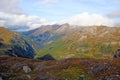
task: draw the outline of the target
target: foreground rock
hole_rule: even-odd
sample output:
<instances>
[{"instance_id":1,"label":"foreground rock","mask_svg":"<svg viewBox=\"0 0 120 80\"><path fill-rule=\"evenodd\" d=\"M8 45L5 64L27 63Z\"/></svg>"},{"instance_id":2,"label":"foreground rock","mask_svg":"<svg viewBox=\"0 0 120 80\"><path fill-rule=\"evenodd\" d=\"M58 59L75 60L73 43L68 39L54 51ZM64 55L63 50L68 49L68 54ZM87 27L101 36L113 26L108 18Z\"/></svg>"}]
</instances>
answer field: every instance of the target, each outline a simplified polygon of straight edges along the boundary
<instances>
[{"instance_id":1,"label":"foreground rock","mask_svg":"<svg viewBox=\"0 0 120 80\"><path fill-rule=\"evenodd\" d=\"M120 56L120 47L115 53L114 58L119 58Z\"/></svg>"},{"instance_id":2,"label":"foreground rock","mask_svg":"<svg viewBox=\"0 0 120 80\"><path fill-rule=\"evenodd\" d=\"M23 66L23 69L25 73L28 73L32 71L30 67L26 66Z\"/></svg>"}]
</instances>

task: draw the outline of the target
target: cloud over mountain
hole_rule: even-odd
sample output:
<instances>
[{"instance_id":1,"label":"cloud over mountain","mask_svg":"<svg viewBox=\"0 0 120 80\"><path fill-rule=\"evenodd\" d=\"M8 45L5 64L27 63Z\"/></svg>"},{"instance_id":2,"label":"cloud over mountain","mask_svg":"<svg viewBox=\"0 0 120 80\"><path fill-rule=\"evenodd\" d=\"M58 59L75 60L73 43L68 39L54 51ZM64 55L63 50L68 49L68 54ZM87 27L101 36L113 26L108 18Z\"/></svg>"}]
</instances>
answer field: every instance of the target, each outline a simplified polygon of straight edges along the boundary
<instances>
[{"instance_id":1,"label":"cloud over mountain","mask_svg":"<svg viewBox=\"0 0 120 80\"><path fill-rule=\"evenodd\" d=\"M111 26L115 26L119 24L119 22L109 18L108 17L97 14L82 13L82 14L75 15L67 19L59 21L52 22L48 22L43 18L41 18L37 16L34 16L22 14L17 15L19 14L11 14L3 12L0 12L0 26L5 26L9 28L14 28L16 30L28 30L37 28L41 26L42 25L53 24L57 23L60 24L69 23L71 25L87 26L98 25L98 26L100 25Z\"/></svg>"},{"instance_id":2,"label":"cloud over mountain","mask_svg":"<svg viewBox=\"0 0 120 80\"><path fill-rule=\"evenodd\" d=\"M97 14L81 13L83 14L80 14L73 16L72 17L61 22L62 23L68 23L72 25L78 25L85 26L98 25L99 26L100 25L113 26L115 25L115 21L105 16L104 16Z\"/></svg>"},{"instance_id":3,"label":"cloud over mountain","mask_svg":"<svg viewBox=\"0 0 120 80\"><path fill-rule=\"evenodd\" d=\"M37 16L32 16L23 14L19 15L15 14L11 14L2 12L0 12L0 26L12 27L10 28L15 27L16 27L17 25L18 29L24 28L26 25L27 27L25 28L30 29L33 29L40 26L42 24L46 23L46 20Z\"/></svg>"}]
</instances>

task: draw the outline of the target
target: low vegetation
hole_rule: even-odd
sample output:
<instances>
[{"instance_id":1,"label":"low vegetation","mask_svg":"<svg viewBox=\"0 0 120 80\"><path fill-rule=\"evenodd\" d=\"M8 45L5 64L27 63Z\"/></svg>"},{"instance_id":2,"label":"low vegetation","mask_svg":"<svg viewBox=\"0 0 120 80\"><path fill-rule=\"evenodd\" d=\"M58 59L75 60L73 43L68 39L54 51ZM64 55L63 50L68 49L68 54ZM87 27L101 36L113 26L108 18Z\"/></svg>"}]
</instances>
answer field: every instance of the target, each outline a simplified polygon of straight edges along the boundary
<instances>
[{"instance_id":1,"label":"low vegetation","mask_svg":"<svg viewBox=\"0 0 120 80\"><path fill-rule=\"evenodd\" d=\"M13 80L32 80L119 80L120 78L120 64L120 60L119 58L113 59L86 59L88 58L81 59L83 58L66 59L58 61L59 60L43 61L35 59L29 59L25 58L13 57L3 56L5 57L0 57L0 77L4 80L12 79Z\"/></svg>"}]
</instances>

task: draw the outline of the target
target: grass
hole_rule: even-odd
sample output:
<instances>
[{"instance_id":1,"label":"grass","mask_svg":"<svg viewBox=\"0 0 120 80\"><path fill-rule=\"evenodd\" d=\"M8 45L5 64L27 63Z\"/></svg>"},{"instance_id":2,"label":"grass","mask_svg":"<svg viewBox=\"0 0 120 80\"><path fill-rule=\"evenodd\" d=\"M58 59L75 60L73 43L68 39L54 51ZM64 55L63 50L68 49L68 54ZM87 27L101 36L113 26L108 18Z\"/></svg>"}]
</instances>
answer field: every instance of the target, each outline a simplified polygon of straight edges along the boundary
<instances>
[{"instance_id":1,"label":"grass","mask_svg":"<svg viewBox=\"0 0 120 80\"><path fill-rule=\"evenodd\" d=\"M72 68L64 69L55 74L56 77L61 79L64 80L83 80L79 77L82 75L84 75L84 80L94 80L88 75L87 75L83 69L79 67L70 67Z\"/></svg>"},{"instance_id":2,"label":"grass","mask_svg":"<svg viewBox=\"0 0 120 80\"><path fill-rule=\"evenodd\" d=\"M113 58L111 57L115 54L114 53L120 45L106 45L101 43L96 45L97 44L92 44L91 46L91 43L87 42L89 43L84 42L86 43L82 43L69 39L71 40L67 39L69 40L64 39L60 39L56 41L51 44L48 45L41 49L36 56L36 58L39 57L44 56L46 54L51 54L54 58L58 60L63 59L68 57L66 56L70 56L76 58L104 58L105 56L109 56L109 58Z\"/></svg>"}]
</instances>

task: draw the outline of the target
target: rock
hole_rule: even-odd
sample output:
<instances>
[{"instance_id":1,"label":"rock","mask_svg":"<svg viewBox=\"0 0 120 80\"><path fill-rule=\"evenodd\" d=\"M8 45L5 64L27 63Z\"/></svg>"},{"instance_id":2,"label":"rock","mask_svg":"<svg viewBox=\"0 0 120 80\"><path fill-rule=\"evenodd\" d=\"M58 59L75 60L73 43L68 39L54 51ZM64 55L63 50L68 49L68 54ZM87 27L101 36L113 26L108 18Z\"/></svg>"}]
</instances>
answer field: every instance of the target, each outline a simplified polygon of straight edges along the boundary
<instances>
[{"instance_id":1,"label":"rock","mask_svg":"<svg viewBox=\"0 0 120 80\"><path fill-rule=\"evenodd\" d=\"M53 77L45 75L46 76L42 75L39 75L35 76L34 80L57 80L53 78Z\"/></svg>"},{"instance_id":2,"label":"rock","mask_svg":"<svg viewBox=\"0 0 120 80\"><path fill-rule=\"evenodd\" d=\"M22 71L20 70L24 67L22 66L27 66L27 64L25 63L20 63L12 65L11 70L12 71Z\"/></svg>"},{"instance_id":3,"label":"rock","mask_svg":"<svg viewBox=\"0 0 120 80\"><path fill-rule=\"evenodd\" d=\"M19 77L15 80L25 80L24 77Z\"/></svg>"},{"instance_id":4,"label":"rock","mask_svg":"<svg viewBox=\"0 0 120 80\"><path fill-rule=\"evenodd\" d=\"M35 71L39 71L40 72L45 70L46 68L47 67L43 64L39 64L35 69Z\"/></svg>"},{"instance_id":5,"label":"rock","mask_svg":"<svg viewBox=\"0 0 120 80\"><path fill-rule=\"evenodd\" d=\"M0 80L12 80L13 77L17 77L16 76L15 74L5 73L0 73Z\"/></svg>"},{"instance_id":6,"label":"rock","mask_svg":"<svg viewBox=\"0 0 120 80\"><path fill-rule=\"evenodd\" d=\"M23 71L26 73L28 73L32 71L30 67L28 66L23 66Z\"/></svg>"},{"instance_id":7,"label":"rock","mask_svg":"<svg viewBox=\"0 0 120 80\"><path fill-rule=\"evenodd\" d=\"M86 75L80 75L78 80L84 80L85 76Z\"/></svg>"},{"instance_id":8,"label":"rock","mask_svg":"<svg viewBox=\"0 0 120 80\"><path fill-rule=\"evenodd\" d=\"M99 80L120 80L120 75L112 75L108 76L105 76L100 78Z\"/></svg>"},{"instance_id":9,"label":"rock","mask_svg":"<svg viewBox=\"0 0 120 80\"><path fill-rule=\"evenodd\" d=\"M0 75L0 80L3 80L1 76Z\"/></svg>"},{"instance_id":10,"label":"rock","mask_svg":"<svg viewBox=\"0 0 120 80\"><path fill-rule=\"evenodd\" d=\"M114 58L119 58L120 56L120 47L115 53Z\"/></svg>"},{"instance_id":11,"label":"rock","mask_svg":"<svg viewBox=\"0 0 120 80\"><path fill-rule=\"evenodd\" d=\"M94 76L94 75L98 74L103 71L110 69L111 67L109 64L105 63L102 64L94 65L89 69L91 69L90 74Z\"/></svg>"},{"instance_id":12,"label":"rock","mask_svg":"<svg viewBox=\"0 0 120 80\"><path fill-rule=\"evenodd\" d=\"M31 79L31 76L30 75L26 75L28 79Z\"/></svg>"}]
</instances>

